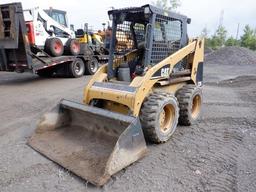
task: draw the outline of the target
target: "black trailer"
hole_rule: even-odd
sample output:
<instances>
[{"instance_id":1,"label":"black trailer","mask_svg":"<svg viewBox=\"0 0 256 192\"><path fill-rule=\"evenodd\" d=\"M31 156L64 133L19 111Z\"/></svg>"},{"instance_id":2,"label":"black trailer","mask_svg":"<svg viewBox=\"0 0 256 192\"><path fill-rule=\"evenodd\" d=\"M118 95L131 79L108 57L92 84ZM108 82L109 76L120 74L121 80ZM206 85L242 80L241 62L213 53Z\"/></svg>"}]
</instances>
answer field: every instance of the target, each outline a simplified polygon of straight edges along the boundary
<instances>
[{"instance_id":1,"label":"black trailer","mask_svg":"<svg viewBox=\"0 0 256 192\"><path fill-rule=\"evenodd\" d=\"M66 56L52 57L42 50L36 47L29 44L26 23L25 23L23 11L21 3L12 3L10 4L4 4L0 5L0 71L15 71L20 73L28 71L32 72L41 76L50 76L56 73L60 73L66 76L71 77L79 77L85 74L91 75L94 74L102 63L108 63L108 55L95 55L92 49L88 45L84 45L80 54L76 56Z\"/></svg>"}]
</instances>

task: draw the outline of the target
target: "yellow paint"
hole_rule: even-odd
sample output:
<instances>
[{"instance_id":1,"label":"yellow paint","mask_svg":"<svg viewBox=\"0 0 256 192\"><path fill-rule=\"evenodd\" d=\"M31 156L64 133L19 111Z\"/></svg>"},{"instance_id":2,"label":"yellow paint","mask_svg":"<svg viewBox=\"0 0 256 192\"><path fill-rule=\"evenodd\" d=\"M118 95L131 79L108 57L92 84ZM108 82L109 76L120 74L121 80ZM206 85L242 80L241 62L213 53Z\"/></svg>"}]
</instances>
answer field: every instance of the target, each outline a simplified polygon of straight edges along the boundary
<instances>
[{"instance_id":1,"label":"yellow paint","mask_svg":"<svg viewBox=\"0 0 256 192\"><path fill-rule=\"evenodd\" d=\"M107 73L107 65L102 66L95 74L89 82L84 91L84 103L87 104L93 99L99 99L104 100L109 104L105 104L106 109L107 109L124 113L127 113L127 108L131 111L133 116L138 116L140 112L141 106L145 98L153 91L162 91L169 92L175 94L177 90L178 90L188 82L183 82L169 85L165 86L160 86L157 82L164 78L152 78L155 73L160 69L165 66L170 66L170 74L174 66L180 61L186 57L188 58L188 65L191 65L192 70L191 77L192 81L196 84L196 76L198 64L199 62L203 62L204 46L204 39L192 39L188 45L181 49L176 52L157 64L150 68L148 70L144 76L140 76L133 79L129 86L131 87L135 87L136 91L133 93L106 88L101 88L93 86L94 82L102 82L106 81ZM125 60L132 60L135 56L136 58L137 50L128 53L125 57L117 58L114 63L116 67ZM119 103L120 105L115 104Z\"/></svg>"},{"instance_id":2,"label":"yellow paint","mask_svg":"<svg viewBox=\"0 0 256 192\"><path fill-rule=\"evenodd\" d=\"M105 101L104 105L104 109L106 109L110 111L119 113L127 115L129 114L129 108L126 106L119 103L114 102L110 101Z\"/></svg>"},{"instance_id":3,"label":"yellow paint","mask_svg":"<svg viewBox=\"0 0 256 192\"><path fill-rule=\"evenodd\" d=\"M95 33L91 35L84 34L84 36L79 38L77 38L80 43L92 43L92 39L93 40L99 43L100 44L104 44L103 41L102 37L99 35Z\"/></svg>"}]
</instances>

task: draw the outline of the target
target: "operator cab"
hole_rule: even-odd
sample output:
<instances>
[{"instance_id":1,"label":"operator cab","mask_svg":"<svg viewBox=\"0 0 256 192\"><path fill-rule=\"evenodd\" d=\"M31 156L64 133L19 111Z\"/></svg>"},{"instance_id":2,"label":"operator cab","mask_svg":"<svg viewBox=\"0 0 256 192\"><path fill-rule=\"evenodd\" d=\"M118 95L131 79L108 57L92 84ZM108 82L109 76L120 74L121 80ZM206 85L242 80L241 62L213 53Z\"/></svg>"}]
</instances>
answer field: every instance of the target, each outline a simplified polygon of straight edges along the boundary
<instances>
[{"instance_id":1,"label":"operator cab","mask_svg":"<svg viewBox=\"0 0 256 192\"><path fill-rule=\"evenodd\" d=\"M67 14L66 11L54 9L50 8L51 9L44 10L50 17L60 24L66 27L68 27L67 17L66 14Z\"/></svg>"},{"instance_id":2,"label":"operator cab","mask_svg":"<svg viewBox=\"0 0 256 192\"><path fill-rule=\"evenodd\" d=\"M191 22L187 17L173 12L163 11L151 5L144 5L146 6L132 8L112 10L108 12L110 20L112 20L112 34L108 67L108 79L115 78L122 81L131 81L136 76L143 75L145 70L157 64L184 46L188 44L187 29L187 23ZM183 65L181 63L176 65Z\"/></svg>"},{"instance_id":3,"label":"operator cab","mask_svg":"<svg viewBox=\"0 0 256 192\"><path fill-rule=\"evenodd\" d=\"M66 11L50 8L46 10L44 10L47 14L49 16L58 23L64 27L65 27L69 28L68 23L67 17L67 13ZM64 31L55 26L53 26L54 33L56 36L68 38L67 37L70 35L68 34Z\"/></svg>"}]
</instances>

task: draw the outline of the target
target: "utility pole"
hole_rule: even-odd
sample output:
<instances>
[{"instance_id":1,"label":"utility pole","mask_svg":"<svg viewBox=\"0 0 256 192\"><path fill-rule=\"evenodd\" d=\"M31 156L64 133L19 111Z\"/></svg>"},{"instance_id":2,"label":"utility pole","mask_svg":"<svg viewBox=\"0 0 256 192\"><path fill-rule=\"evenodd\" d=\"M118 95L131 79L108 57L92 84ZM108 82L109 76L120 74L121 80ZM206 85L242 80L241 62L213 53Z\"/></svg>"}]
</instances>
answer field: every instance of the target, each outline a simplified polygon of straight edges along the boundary
<instances>
[{"instance_id":1,"label":"utility pole","mask_svg":"<svg viewBox=\"0 0 256 192\"><path fill-rule=\"evenodd\" d=\"M218 28L223 27L224 14L224 10L222 8L220 15L219 21L219 25Z\"/></svg>"},{"instance_id":2,"label":"utility pole","mask_svg":"<svg viewBox=\"0 0 256 192\"><path fill-rule=\"evenodd\" d=\"M236 40L238 40L239 33L240 27L240 23L238 23L236 36Z\"/></svg>"},{"instance_id":3,"label":"utility pole","mask_svg":"<svg viewBox=\"0 0 256 192\"><path fill-rule=\"evenodd\" d=\"M224 10L222 8L219 19L219 23L217 29L214 34L215 36L217 32L221 27L223 27L224 14Z\"/></svg>"}]
</instances>

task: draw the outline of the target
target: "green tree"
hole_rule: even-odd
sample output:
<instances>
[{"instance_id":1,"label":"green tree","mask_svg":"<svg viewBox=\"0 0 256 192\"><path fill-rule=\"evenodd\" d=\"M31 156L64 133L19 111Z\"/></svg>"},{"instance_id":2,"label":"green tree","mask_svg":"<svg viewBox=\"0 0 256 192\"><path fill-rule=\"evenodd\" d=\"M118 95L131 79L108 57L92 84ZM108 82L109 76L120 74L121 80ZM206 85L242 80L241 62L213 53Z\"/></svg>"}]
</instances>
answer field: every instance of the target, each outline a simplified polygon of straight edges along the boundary
<instances>
[{"instance_id":1,"label":"green tree","mask_svg":"<svg viewBox=\"0 0 256 192\"><path fill-rule=\"evenodd\" d=\"M170 11L171 7L169 5L167 0L156 0L156 1L151 3L154 5L155 5L155 6L165 10Z\"/></svg>"},{"instance_id":2,"label":"green tree","mask_svg":"<svg viewBox=\"0 0 256 192\"><path fill-rule=\"evenodd\" d=\"M225 45L225 43L227 36L227 29L226 31L225 27L221 26L219 26L216 32L216 37L217 45L221 47Z\"/></svg>"},{"instance_id":3,"label":"green tree","mask_svg":"<svg viewBox=\"0 0 256 192\"><path fill-rule=\"evenodd\" d=\"M234 36L232 36L228 38L225 43L225 46L239 46L239 41L236 39L232 37Z\"/></svg>"},{"instance_id":4,"label":"green tree","mask_svg":"<svg viewBox=\"0 0 256 192\"><path fill-rule=\"evenodd\" d=\"M177 10L177 7L178 9L181 5L181 1L179 0L170 0L171 10L175 10L173 11Z\"/></svg>"},{"instance_id":5,"label":"green tree","mask_svg":"<svg viewBox=\"0 0 256 192\"><path fill-rule=\"evenodd\" d=\"M206 47L209 47L215 50L219 48L224 46L225 44L226 39L227 35L227 30L222 26L218 27L218 28L215 33L211 38L207 38L206 41ZM202 33L205 33L205 31L204 29Z\"/></svg>"},{"instance_id":6,"label":"green tree","mask_svg":"<svg viewBox=\"0 0 256 192\"><path fill-rule=\"evenodd\" d=\"M167 11L176 11L179 6L180 8L181 4L180 0L155 0L157 1L153 1L152 4L156 6L157 7L158 7Z\"/></svg>"},{"instance_id":7,"label":"green tree","mask_svg":"<svg viewBox=\"0 0 256 192\"><path fill-rule=\"evenodd\" d=\"M246 25L244 29L244 33L242 37L241 38L241 46L244 47L254 50L256 50L256 34L254 30L250 28L252 27L248 26L250 25Z\"/></svg>"},{"instance_id":8,"label":"green tree","mask_svg":"<svg viewBox=\"0 0 256 192\"><path fill-rule=\"evenodd\" d=\"M220 37L219 39L217 35L213 35L211 39L209 39L209 44L208 42L209 47L215 50L219 48L220 46L221 48L221 44Z\"/></svg>"}]
</instances>

